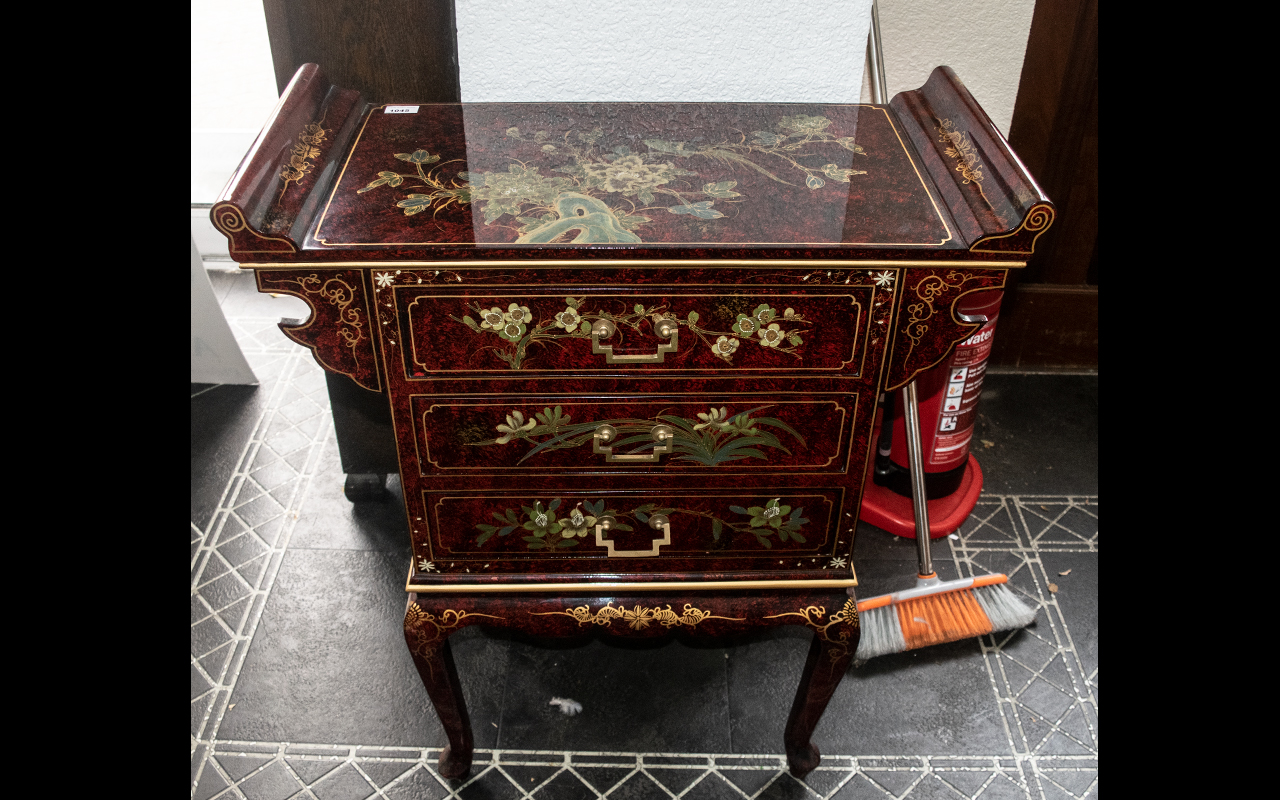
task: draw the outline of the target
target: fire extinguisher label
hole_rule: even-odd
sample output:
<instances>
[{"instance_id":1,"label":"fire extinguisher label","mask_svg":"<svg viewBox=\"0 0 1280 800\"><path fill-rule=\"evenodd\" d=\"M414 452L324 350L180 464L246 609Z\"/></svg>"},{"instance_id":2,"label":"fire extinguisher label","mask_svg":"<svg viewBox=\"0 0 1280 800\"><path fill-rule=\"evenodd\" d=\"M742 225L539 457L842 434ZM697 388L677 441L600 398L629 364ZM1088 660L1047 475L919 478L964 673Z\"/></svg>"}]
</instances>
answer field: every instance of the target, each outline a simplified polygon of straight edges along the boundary
<instances>
[{"instance_id":1,"label":"fire extinguisher label","mask_svg":"<svg viewBox=\"0 0 1280 800\"><path fill-rule=\"evenodd\" d=\"M992 348L996 320L992 319L977 332L958 345L952 359L936 436L927 461L932 465L945 464L955 461L958 450L966 454L976 420L976 408L986 367L986 362Z\"/></svg>"}]
</instances>

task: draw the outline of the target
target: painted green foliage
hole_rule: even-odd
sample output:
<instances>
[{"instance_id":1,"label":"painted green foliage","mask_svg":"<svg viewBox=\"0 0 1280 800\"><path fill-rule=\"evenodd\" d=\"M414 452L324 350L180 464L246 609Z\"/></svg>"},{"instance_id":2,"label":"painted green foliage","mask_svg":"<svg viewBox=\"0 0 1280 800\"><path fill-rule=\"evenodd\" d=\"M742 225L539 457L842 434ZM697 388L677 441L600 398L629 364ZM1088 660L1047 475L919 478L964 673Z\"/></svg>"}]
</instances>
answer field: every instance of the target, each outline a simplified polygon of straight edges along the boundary
<instances>
[{"instance_id":1,"label":"painted green foliage","mask_svg":"<svg viewBox=\"0 0 1280 800\"><path fill-rule=\"evenodd\" d=\"M521 506L522 515L512 507L492 514L500 525L478 524L477 546L484 544L494 536L504 537L519 531L529 550L560 550L578 546L581 539L594 535L595 526L608 519L611 531L634 531L631 521L646 526L653 515L664 515L671 519L672 528L676 529L678 515L711 519L713 541L721 542L734 534L752 535L759 546L772 549L775 534L780 542L792 541L803 544L807 541L801 530L810 520L803 517L803 508L782 504L780 498L771 499L762 506L743 507L730 505L730 511L749 519L725 520L708 513L682 508L661 508L655 503L642 504L625 515L604 507L604 500L578 502L559 518L556 512L565 506L561 498L555 498L545 505L539 500L532 506Z\"/></svg>"},{"instance_id":2,"label":"painted green foliage","mask_svg":"<svg viewBox=\"0 0 1280 800\"><path fill-rule=\"evenodd\" d=\"M666 414L653 419L613 419L574 423L561 407L547 408L528 421L518 409L511 412L496 428L500 436L490 440L464 443L473 446L504 445L514 440L524 440L532 446L517 463L522 463L540 452L581 447L593 442L595 431L602 425L612 425L619 433L610 444L616 452L630 454L640 454L657 446L650 431L659 423L669 424L673 430L671 459L712 466L748 458L769 459L764 449L774 449L790 454L774 430L790 436L803 448L805 439L790 426L773 416L752 416L773 406L764 405L730 416L726 407L712 408L693 419Z\"/></svg>"},{"instance_id":3,"label":"painted green foliage","mask_svg":"<svg viewBox=\"0 0 1280 800\"><path fill-rule=\"evenodd\" d=\"M633 152L630 145L602 143L606 135L599 126L588 132L570 130L556 136L542 130L528 135L515 126L506 130L506 139L537 145L537 164L512 159L506 171L460 172L447 185L440 176L442 163L428 173L423 164L436 164L442 158L423 149L394 156L415 166L413 175L384 171L357 193L365 193L382 186L428 189L410 194L396 204L409 216L431 207L437 212L451 204L482 203L484 223L511 228L518 243L641 243L637 230L656 221L653 214L665 213L708 221L723 218L741 196L737 180L727 179L724 173L747 168L782 184L819 190L830 181L846 183L867 171L838 166L821 148L839 148L853 155L867 155L852 137L839 137L828 131L832 120L821 116L781 116L772 132L759 130L715 143L644 139L645 151ZM404 185L407 178L421 184Z\"/></svg>"},{"instance_id":4,"label":"painted green foliage","mask_svg":"<svg viewBox=\"0 0 1280 800\"><path fill-rule=\"evenodd\" d=\"M748 342L802 359L799 349L804 343L799 327L814 324L790 307L780 314L768 304L759 304L747 314L748 306L740 312L728 330L715 330L701 326L702 316L696 311L690 311L684 319L669 311L666 305L648 306L637 304L627 311L588 310L584 298L566 297L564 308L550 317L536 319L529 307L516 302L507 303L507 307L472 302L469 309L474 315L449 318L468 326L474 333L497 338L496 342L488 347L513 370L521 368L531 346L542 346L557 340L572 339L590 340L592 323L597 320L607 320L619 328L628 328L643 336L642 322L648 319L654 327L664 320L672 321L684 332L692 333L719 358L730 365L743 342Z\"/></svg>"}]
</instances>

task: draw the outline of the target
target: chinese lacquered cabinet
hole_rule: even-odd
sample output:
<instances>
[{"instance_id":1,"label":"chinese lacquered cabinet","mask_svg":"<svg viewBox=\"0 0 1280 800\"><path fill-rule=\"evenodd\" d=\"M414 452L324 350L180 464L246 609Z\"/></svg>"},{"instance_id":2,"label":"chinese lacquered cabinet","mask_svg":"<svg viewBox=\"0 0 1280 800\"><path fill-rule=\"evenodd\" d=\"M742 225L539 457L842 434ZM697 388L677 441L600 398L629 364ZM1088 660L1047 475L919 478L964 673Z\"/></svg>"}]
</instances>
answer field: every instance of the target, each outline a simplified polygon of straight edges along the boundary
<instances>
[{"instance_id":1,"label":"chinese lacquered cabinet","mask_svg":"<svg viewBox=\"0 0 1280 800\"><path fill-rule=\"evenodd\" d=\"M440 768L451 777L469 769L472 740L447 644L448 634L470 623L506 627L541 635L732 635L784 623L807 625L816 637L785 735L791 770L802 775L819 762L809 736L856 647L854 536L878 394L902 386L978 328L954 315L963 294L1003 287L1007 269L1021 267L1054 211L983 111L949 69L940 67L921 90L899 94L888 106L800 104L551 104L369 105L307 64L297 73L264 131L211 211L236 260L256 272L260 290L299 296L313 309L308 321L280 325L326 368L385 395L392 411L413 552L405 636L451 741Z\"/></svg>"}]
</instances>

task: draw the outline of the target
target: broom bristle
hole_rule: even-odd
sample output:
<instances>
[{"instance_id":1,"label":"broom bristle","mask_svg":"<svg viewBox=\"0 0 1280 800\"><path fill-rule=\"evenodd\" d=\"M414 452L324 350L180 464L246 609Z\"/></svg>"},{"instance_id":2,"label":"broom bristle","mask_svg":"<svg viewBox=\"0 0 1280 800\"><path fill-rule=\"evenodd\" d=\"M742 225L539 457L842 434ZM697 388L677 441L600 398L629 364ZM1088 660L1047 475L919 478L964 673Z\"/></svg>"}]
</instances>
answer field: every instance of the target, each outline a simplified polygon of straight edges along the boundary
<instances>
[{"instance_id":1,"label":"broom bristle","mask_svg":"<svg viewBox=\"0 0 1280 800\"><path fill-rule=\"evenodd\" d=\"M1012 630L1030 625L1035 619L1035 611L1018 599L1005 583L982 587L974 590L977 599L991 622L993 632Z\"/></svg>"},{"instance_id":2,"label":"broom bristle","mask_svg":"<svg viewBox=\"0 0 1280 800\"><path fill-rule=\"evenodd\" d=\"M992 585L941 592L869 609L860 613L861 636L855 658L859 662L878 656L1024 627L1034 621L1036 612L1020 601L1003 582Z\"/></svg>"},{"instance_id":3,"label":"broom bristle","mask_svg":"<svg viewBox=\"0 0 1280 800\"><path fill-rule=\"evenodd\" d=\"M891 604L860 613L860 639L854 659L860 662L878 656L905 651L905 646L896 612Z\"/></svg>"}]
</instances>

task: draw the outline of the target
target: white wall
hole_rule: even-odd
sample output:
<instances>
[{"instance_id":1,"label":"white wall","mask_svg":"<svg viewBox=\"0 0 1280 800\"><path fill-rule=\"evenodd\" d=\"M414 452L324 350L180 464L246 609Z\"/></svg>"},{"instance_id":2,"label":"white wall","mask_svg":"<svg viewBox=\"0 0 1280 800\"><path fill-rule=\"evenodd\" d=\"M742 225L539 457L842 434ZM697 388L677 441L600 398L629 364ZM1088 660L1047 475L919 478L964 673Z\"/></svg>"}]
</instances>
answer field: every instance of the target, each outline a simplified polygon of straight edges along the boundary
<instances>
[{"instance_id":1,"label":"white wall","mask_svg":"<svg viewBox=\"0 0 1280 800\"><path fill-rule=\"evenodd\" d=\"M935 66L944 65L952 68L1002 132L1008 136L1034 8L1035 0L978 0L963 3L938 0L879 0L880 21L888 96L922 86Z\"/></svg>"},{"instance_id":2,"label":"white wall","mask_svg":"<svg viewBox=\"0 0 1280 800\"><path fill-rule=\"evenodd\" d=\"M464 100L803 101L866 102L861 92L870 0L600 0L587 4L565 0L456 0L461 86ZM277 100L262 0L192 0L191 203L211 203L251 144ZM951 65L1005 134L1011 119L1035 0L973 0L964 4L939 0L881 0L880 12L889 94L919 87L936 65Z\"/></svg>"},{"instance_id":3,"label":"white wall","mask_svg":"<svg viewBox=\"0 0 1280 800\"><path fill-rule=\"evenodd\" d=\"M191 203L212 203L250 147L278 100L262 0L191 0Z\"/></svg>"},{"instance_id":4,"label":"white wall","mask_svg":"<svg viewBox=\"0 0 1280 800\"><path fill-rule=\"evenodd\" d=\"M860 94L871 0L596 0L587 13L579 0L498 3L491 0L456 0L461 90L464 101L653 101L870 102ZM962 3L933 0L880 0L880 20L889 95L921 86L935 66L951 65L1003 132L1008 133L1035 0L978 0Z\"/></svg>"},{"instance_id":5,"label":"white wall","mask_svg":"<svg viewBox=\"0 0 1280 800\"><path fill-rule=\"evenodd\" d=\"M871 0L808 0L788 3L765 0L543 0L536 2L486 2L482 0L456 0L461 93L464 102L577 101L622 101L859 102Z\"/></svg>"}]
</instances>

